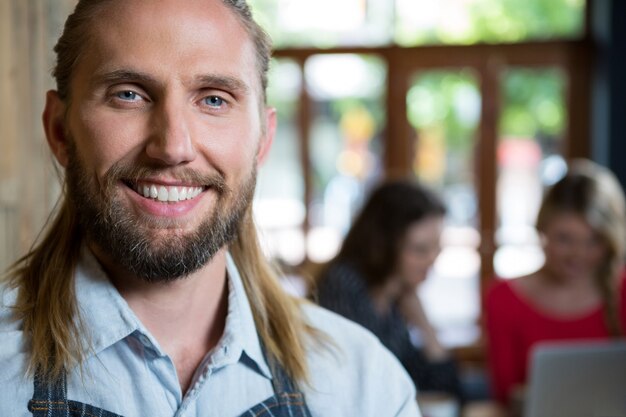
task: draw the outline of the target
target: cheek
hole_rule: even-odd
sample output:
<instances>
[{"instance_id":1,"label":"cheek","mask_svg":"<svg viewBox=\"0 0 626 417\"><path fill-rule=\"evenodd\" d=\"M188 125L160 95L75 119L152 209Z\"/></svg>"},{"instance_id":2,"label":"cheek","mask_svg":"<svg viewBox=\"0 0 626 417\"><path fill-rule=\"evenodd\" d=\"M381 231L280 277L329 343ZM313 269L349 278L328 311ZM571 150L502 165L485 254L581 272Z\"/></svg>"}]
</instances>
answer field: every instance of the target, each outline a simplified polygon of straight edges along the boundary
<instances>
[{"instance_id":1,"label":"cheek","mask_svg":"<svg viewBox=\"0 0 626 417\"><path fill-rule=\"evenodd\" d=\"M606 249L603 247L596 247L598 248L593 248L589 250L587 257L588 261L591 263L596 264L596 265L601 263L606 259L608 254Z\"/></svg>"},{"instance_id":2,"label":"cheek","mask_svg":"<svg viewBox=\"0 0 626 417\"><path fill-rule=\"evenodd\" d=\"M551 257L556 257L558 258L570 256L571 254L575 252L575 248L570 245L556 242L551 243L547 244L544 250L546 254L546 256Z\"/></svg>"},{"instance_id":3,"label":"cheek","mask_svg":"<svg viewBox=\"0 0 626 417\"><path fill-rule=\"evenodd\" d=\"M404 254L401 259L401 268L404 273L412 276L418 274L422 274L430 267L430 262L423 256L412 254Z\"/></svg>"},{"instance_id":4,"label":"cheek","mask_svg":"<svg viewBox=\"0 0 626 417\"><path fill-rule=\"evenodd\" d=\"M558 247L555 245L547 245L544 250L546 257L548 260L553 259L558 259L562 257L563 255L567 253L567 250L563 250L563 249Z\"/></svg>"},{"instance_id":5,"label":"cheek","mask_svg":"<svg viewBox=\"0 0 626 417\"><path fill-rule=\"evenodd\" d=\"M136 155L142 147L142 140L145 136L145 127L146 123L143 118L118 116L96 111L91 112L85 111L79 118L72 131L78 151L85 162L87 169L94 169L99 177L103 176L113 164L123 159Z\"/></svg>"},{"instance_id":6,"label":"cheek","mask_svg":"<svg viewBox=\"0 0 626 417\"><path fill-rule=\"evenodd\" d=\"M204 158L226 174L240 172L244 175L251 170L257 151L261 131L255 126L251 126L250 121L242 120L229 120L211 126L203 123L196 124L194 137L199 139L194 140L197 151L203 154Z\"/></svg>"}]
</instances>

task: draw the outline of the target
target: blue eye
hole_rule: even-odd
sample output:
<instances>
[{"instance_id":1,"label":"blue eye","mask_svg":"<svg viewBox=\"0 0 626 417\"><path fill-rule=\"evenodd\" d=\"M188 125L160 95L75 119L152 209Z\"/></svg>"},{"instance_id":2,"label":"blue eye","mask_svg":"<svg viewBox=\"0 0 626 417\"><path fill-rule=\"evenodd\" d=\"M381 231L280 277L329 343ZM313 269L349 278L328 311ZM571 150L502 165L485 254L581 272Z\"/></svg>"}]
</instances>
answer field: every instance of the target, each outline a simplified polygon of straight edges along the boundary
<instances>
[{"instance_id":1,"label":"blue eye","mask_svg":"<svg viewBox=\"0 0 626 417\"><path fill-rule=\"evenodd\" d=\"M134 101L138 99L139 95L133 91L127 90L123 91L121 91L115 94L116 96L117 97L123 100L128 101Z\"/></svg>"},{"instance_id":2,"label":"blue eye","mask_svg":"<svg viewBox=\"0 0 626 417\"><path fill-rule=\"evenodd\" d=\"M224 106L225 102L221 97L217 96L208 96L203 99L205 104L206 104L212 107L219 107Z\"/></svg>"}]
</instances>

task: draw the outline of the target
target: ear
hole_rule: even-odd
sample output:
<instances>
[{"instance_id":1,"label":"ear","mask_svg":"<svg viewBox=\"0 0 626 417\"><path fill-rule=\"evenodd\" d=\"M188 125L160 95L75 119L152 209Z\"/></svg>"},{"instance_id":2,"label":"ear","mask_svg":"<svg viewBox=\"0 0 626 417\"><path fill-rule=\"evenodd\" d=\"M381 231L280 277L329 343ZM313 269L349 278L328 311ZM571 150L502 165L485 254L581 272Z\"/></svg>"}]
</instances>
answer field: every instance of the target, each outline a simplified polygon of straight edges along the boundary
<instances>
[{"instance_id":1,"label":"ear","mask_svg":"<svg viewBox=\"0 0 626 417\"><path fill-rule=\"evenodd\" d=\"M65 104L60 98L57 91L51 90L46 93L46 105L42 117L43 125L47 141L58 162L65 168L68 165L67 140L65 133Z\"/></svg>"},{"instance_id":2,"label":"ear","mask_svg":"<svg viewBox=\"0 0 626 417\"><path fill-rule=\"evenodd\" d=\"M265 108L265 128L259 144L256 158L259 166L265 162L274 139L276 128L277 121L276 108Z\"/></svg>"}]
</instances>

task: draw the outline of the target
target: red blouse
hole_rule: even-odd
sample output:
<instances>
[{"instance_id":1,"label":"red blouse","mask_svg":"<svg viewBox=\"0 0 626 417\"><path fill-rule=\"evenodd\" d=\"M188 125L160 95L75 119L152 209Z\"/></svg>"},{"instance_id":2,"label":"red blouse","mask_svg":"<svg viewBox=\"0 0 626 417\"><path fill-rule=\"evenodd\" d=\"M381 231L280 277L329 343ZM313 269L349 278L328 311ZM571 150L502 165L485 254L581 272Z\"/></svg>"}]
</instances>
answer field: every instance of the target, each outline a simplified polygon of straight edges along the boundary
<instances>
[{"instance_id":1,"label":"red blouse","mask_svg":"<svg viewBox=\"0 0 626 417\"><path fill-rule=\"evenodd\" d=\"M536 343L544 341L590 339L605 339L609 337L609 331L604 320L604 308L600 306L578 317L566 318L552 316L534 305L515 290L510 281L499 280L489 289L485 299L486 325L488 345L488 353L492 390L495 399L506 404L513 386L526 383L527 366L531 349ZM626 272L621 276L620 305L620 318L622 327L626 334Z\"/></svg>"}]
</instances>

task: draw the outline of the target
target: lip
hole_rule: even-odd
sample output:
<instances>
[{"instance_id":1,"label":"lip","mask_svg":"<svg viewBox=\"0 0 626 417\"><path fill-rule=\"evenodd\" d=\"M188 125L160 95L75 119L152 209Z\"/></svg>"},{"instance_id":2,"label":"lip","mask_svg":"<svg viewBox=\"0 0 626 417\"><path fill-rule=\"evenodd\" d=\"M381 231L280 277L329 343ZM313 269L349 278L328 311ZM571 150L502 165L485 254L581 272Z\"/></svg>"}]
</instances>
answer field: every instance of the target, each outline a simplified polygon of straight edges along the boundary
<instances>
[{"instance_id":1,"label":"lip","mask_svg":"<svg viewBox=\"0 0 626 417\"><path fill-rule=\"evenodd\" d=\"M167 186L188 187L204 187L204 184L195 184L178 180L173 179L151 178L145 178L138 181L137 180L137 184L150 184Z\"/></svg>"},{"instance_id":2,"label":"lip","mask_svg":"<svg viewBox=\"0 0 626 417\"><path fill-rule=\"evenodd\" d=\"M203 190L198 196L190 200L174 202L163 202L153 199L145 197L139 194L127 184L122 182L123 187L131 200L143 213L157 217L170 218L179 218L187 215L203 200L207 193L207 189ZM183 186L180 182L173 181L169 182L161 180L153 182L163 185L170 186Z\"/></svg>"}]
</instances>

